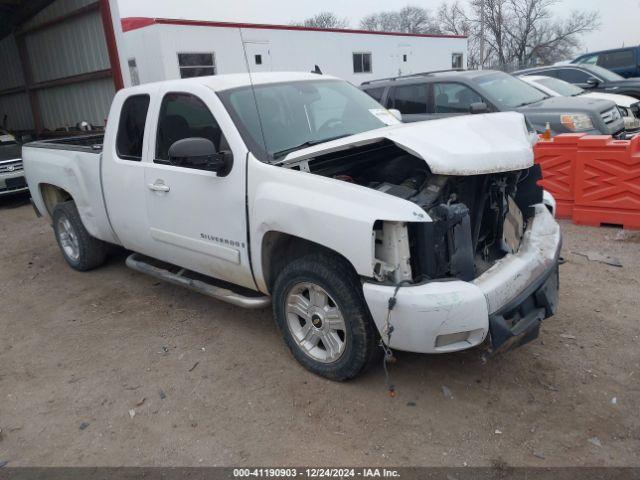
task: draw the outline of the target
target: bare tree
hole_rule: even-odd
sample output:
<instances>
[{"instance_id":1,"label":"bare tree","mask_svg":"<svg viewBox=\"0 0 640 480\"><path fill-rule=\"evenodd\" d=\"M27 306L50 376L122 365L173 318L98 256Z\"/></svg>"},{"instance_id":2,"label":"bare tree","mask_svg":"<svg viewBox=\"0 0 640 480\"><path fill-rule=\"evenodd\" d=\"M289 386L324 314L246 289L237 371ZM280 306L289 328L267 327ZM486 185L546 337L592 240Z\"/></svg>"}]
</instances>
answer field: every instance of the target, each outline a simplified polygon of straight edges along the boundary
<instances>
[{"instance_id":1,"label":"bare tree","mask_svg":"<svg viewBox=\"0 0 640 480\"><path fill-rule=\"evenodd\" d=\"M599 16L598 12L574 11L567 20L555 19L552 8L562 0L470 0L470 11L465 11L457 1L452 4L443 3L438 11L438 21L441 29L447 33L464 34L469 36L469 65L476 66L479 61L479 52L480 20L484 8L484 25L487 63L501 68L508 69L531 65L537 63L551 63L571 56L580 43L580 36L599 28Z\"/></svg>"},{"instance_id":2,"label":"bare tree","mask_svg":"<svg viewBox=\"0 0 640 480\"><path fill-rule=\"evenodd\" d=\"M417 6L406 6L398 11L390 11L374 13L363 18L360 23L360 28L364 30L425 34L426 33L439 33L439 28L437 23L428 10Z\"/></svg>"},{"instance_id":3,"label":"bare tree","mask_svg":"<svg viewBox=\"0 0 640 480\"><path fill-rule=\"evenodd\" d=\"M346 18L340 18L331 12L321 12L300 22L292 22L291 25L301 26L313 28L338 29L349 28L349 20Z\"/></svg>"}]
</instances>

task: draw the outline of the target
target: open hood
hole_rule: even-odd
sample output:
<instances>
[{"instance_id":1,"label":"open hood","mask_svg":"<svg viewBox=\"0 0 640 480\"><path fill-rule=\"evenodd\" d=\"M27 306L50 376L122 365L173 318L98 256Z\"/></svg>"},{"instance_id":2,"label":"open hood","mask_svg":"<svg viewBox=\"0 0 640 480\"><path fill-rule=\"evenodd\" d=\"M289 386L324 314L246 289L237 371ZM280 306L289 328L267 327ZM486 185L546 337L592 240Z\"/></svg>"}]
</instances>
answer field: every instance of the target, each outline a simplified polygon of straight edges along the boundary
<instances>
[{"instance_id":1,"label":"open hood","mask_svg":"<svg viewBox=\"0 0 640 480\"><path fill-rule=\"evenodd\" d=\"M516 112L464 115L450 118L394 125L357 134L292 152L278 163L288 164L330 153L366 145L386 140L390 140L409 153L424 160L434 174L463 176L525 169L533 165L532 143L536 141L527 130L523 115Z\"/></svg>"}]
</instances>

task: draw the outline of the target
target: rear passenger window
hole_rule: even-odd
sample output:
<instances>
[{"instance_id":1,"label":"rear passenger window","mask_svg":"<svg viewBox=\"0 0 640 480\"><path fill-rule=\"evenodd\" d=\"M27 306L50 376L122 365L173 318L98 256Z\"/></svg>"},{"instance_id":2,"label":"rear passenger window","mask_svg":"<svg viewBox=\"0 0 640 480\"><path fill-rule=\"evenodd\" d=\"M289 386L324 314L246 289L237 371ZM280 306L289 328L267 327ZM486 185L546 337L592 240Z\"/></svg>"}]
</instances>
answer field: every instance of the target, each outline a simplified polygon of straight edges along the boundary
<instances>
[{"instance_id":1,"label":"rear passenger window","mask_svg":"<svg viewBox=\"0 0 640 480\"><path fill-rule=\"evenodd\" d=\"M375 88L364 90L365 92L366 93L374 99L379 102L381 102L385 89L384 87L380 88Z\"/></svg>"},{"instance_id":2,"label":"rear passenger window","mask_svg":"<svg viewBox=\"0 0 640 480\"><path fill-rule=\"evenodd\" d=\"M434 113L469 113L470 106L474 103L478 103L483 101L481 97L470 88L464 85L456 83L438 83L434 85Z\"/></svg>"},{"instance_id":3,"label":"rear passenger window","mask_svg":"<svg viewBox=\"0 0 640 480\"><path fill-rule=\"evenodd\" d=\"M416 84L412 85L400 86L394 88L393 101L393 108L397 109L403 114L423 114L427 113L427 84Z\"/></svg>"},{"instance_id":4,"label":"rear passenger window","mask_svg":"<svg viewBox=\"0 0 640 480\"><path fill-rule=\"evenodd\" d=\"M566 81L570 83L586 83L589 78L595 78L587 73L580 70L574 69L558 69L557 72L557 78Z\"/></svg>"},{"instance_id":5,"label":"rear passenger window","mask_svg":"<svg viewBox=\"0 0 640 480\"><path fill-rule=\"evenodd\" d=\"M116 142L116 149L118 157L128 160L135 161L140 161L142 157L142 150L146 119L148 109L150 101L149 95L135 95L126 99L122 107L120 117Z\"/></svg>"},{"instance_id":6,"label":"rear passenger window","mask_svg":"<svg viewBox=\"0 0 640 480\"><path fill-rule=\"evenodd\" d=\"M635 51L630 49L626 50L612 52L601 55L597 64L605 68L618 68L631 67L635 66Z\"/></svg>"},{"instance_id":7,"label":"rear passenger window","mask_svg":"<svg viewBox=\"0 0 640 480\"><path fill-rule=\"evenodd\" d=\"M168 163L169 157L168 153L169 149L176 141L193 137L199 137L211 140L218 152L230 150L219 126L208 107L196 96L186 93L167 93L163 99L160 110L156 143L156 150L155 163Z\"/></svg>"}]
</instances>

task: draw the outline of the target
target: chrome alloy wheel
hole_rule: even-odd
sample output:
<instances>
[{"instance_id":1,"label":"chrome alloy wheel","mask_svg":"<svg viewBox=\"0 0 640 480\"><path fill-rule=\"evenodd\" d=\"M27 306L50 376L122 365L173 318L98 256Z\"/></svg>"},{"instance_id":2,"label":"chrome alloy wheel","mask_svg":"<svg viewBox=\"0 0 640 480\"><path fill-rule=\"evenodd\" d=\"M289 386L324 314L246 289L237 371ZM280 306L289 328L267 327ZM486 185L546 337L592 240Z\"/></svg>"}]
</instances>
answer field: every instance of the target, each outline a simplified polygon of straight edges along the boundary
<instances>
[{"instance_id":1,"label":"chrome alloy wheel","mask_svg":"<svg viewBox=\"0 0 640 480\"><path fill-rule=\"evenodd\" d=\"M78 260L80 255L80 251L78 237L68 218L63 216L58 219L58 232L60 244L65 254L69 258L74 261Z\"/></svg>"},{"instance_id":2,"label":"chrome alloy wheel","mask_svg":"<svg viewBox=\"0 0 640 480\"><path fill-rule=\"evenodd\" d=\"M293 337L302 351L312 359L324 363L332 363L338 360L345 351L347 331L343 315L335 302L323 288L313 283L300 283L293 286L287 295L286 306L287 325Z\"/></svg>"}]
</instances>

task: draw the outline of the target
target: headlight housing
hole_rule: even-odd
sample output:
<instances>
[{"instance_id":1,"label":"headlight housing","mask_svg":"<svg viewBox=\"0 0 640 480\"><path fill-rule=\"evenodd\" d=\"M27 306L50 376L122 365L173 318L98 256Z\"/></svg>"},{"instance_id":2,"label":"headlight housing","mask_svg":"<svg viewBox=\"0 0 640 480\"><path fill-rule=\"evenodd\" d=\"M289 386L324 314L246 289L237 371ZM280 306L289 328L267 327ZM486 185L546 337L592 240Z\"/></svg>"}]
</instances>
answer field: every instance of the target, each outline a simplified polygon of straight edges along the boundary
<instances>
[{"instance_id":1,"label":"headlight housing","mask_svg":"<svg viewBox=\"0 0 640 480\"><path fill-rule=\"evenodd\" d=\"M571 131L581 131L590 130L594 128L592 120L590 116L581 112L576 114L564 114L560 116L561 124Z\"/></svg>"}]
</instances>

